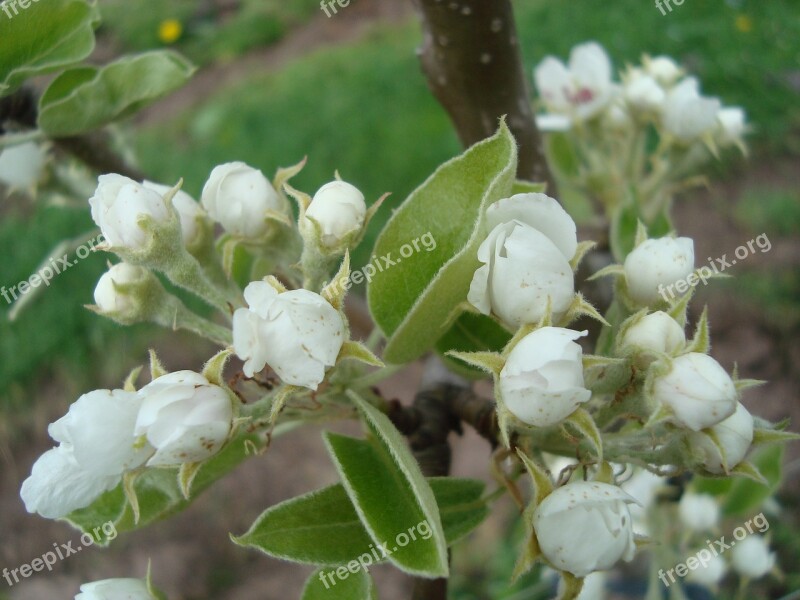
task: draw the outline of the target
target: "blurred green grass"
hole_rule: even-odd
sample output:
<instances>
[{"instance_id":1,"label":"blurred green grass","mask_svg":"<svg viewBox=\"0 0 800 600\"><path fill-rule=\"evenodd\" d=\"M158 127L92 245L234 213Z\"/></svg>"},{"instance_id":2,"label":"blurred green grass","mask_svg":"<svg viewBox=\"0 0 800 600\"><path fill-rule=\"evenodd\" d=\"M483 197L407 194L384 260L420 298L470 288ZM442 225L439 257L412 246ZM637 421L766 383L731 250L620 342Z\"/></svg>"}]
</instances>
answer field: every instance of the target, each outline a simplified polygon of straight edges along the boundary
<instances>
[{"instance_id":1,"label":"blurred green grass","mask_svg":"<svg viewBox=\"0 0 800 600\"><path fill-rule=\"evenodd\" d=\"M179 118L134 132L134 142L143 168L151 179L172 182L183 176L186 190L197 196L213 165L240 159L273 174L277 167L292 164L308 154L309 164L294 183L312 193L339 169L343 177L361 187L371 201L387 190L394 193L361 248L361 261L370 249L376 232L395 206L442 162L460 151L457 140L447 117L428 91L414 52L420 38L418 23L411 21L389 28L377 28L356 44L326 48L298 59L272 74L258 74L217 92ZM790 80L800 77L800 23L795 2L732 1L727 3L686 3L664 17L652 4L634 0L619 0L601 5L592 0L573 0L568 9L562 3L533 0L518 0L515 4L527 74L547 53L565 57L574 44L593 38L607 47L617 69L645 53L673 55L701 79L704 92L745 107L753 124L753 159L800 152L800 102ZM98 367L93 357L103 354L104 343L125 331L84 311L104 261L99 257L63 275L17 324L0 319L0 393L38 373L38 368L64 359L85 369ZM189 28L180 48L191 52L191 42L215 48L210 56L236 54L268 38L235 45L248 37L242 28L255 25L236 24L236 17L217 30L214 44L191 28L195 2L180 0L153 4L145 11L132 3L110 0L102 6L111 32L130 50L160 45L154 25L166 18L178 18ZM32 217L6 217L0 225L0 250L15 260L0 262L0 283L10 285L28 277L48 249L61 239L76 236L89 227L88 212L38 208ZM747 219L766 219L782 232L797 231L783 219L788 200L773 195L750 205ZM299 3L245 2L245 10L280 8L282 23L298 23L318 9L318 3L305 0ZM775 293L781 302L794 288Z\"/></svg>"},{"instance_id":2,"label":"blurred green grass","mask_svg":"<svg viewBox=\"0 0 800 600\"><path fill-rule=\"evenodd\" d=\"M150 3L145 11L139 4L124 0L105 0L100 8L103 18L103 30L126 51L140 51L171 45L198 64L202 65L217 60L231 59L253 48L274 43L294 27L300 25L319 10L318 0L243 0L237 10L228 15L223 15L219 8L215 9L212 3L193 0L173 0ZM167 21L178 21L181 30L180 36L172 43L162 39L159 33L161 24Z\"/></svg>"}]
</instances>

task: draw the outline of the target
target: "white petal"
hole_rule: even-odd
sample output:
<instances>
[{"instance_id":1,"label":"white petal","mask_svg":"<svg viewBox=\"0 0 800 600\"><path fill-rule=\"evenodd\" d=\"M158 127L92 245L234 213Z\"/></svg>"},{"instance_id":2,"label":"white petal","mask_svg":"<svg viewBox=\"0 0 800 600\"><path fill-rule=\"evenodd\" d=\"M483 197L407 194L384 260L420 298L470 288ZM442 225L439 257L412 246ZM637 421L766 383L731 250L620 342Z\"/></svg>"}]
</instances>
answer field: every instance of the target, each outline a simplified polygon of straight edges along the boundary
<instances>
[{"instance_id":1,"label":"white petal","mask_svg":"<svg viewBox=\"0 0 800 600\"><path fill-rule=\"evenodd\" d=\"M525 193L502 199L489 206L486 213L487 225L491 229L502 223L516 220L532 227L547 236L562 253L567 260L571 260L577 249L576 225L574 221L559 203L554 199L542 193Z\"/></svg>"},{"instance_id":2,"label":"white petal","mask_svg":"<svg viewBox=\"0 0 800 600\"><path fill-rule=\"evenodd\" d=\"M46 452L34 463L31 474L22 484L20 495L29 513L36 512L46 518L54 519L63 517L77 509L86 507L104 492L114 488L121 481L121 476L98 476L80 467L74 458L70 449L66 447L57 447Z\"/></svg>"},{"instance_id":3,"label":"white petal","mask_svg":"<svg viewBox=\"0 0 800 600\"><path fill-rule=\"evenodd\" d=\"M126 470L138 467L145 462L152 450L150 447L135 448L134 428L141 402L136 393L119 390L96 390L82 396L70 406L69 412L50 427L50 434L58 441L70 443L73 447L75 459L80 466L95 475L118 476Z\"/></svg>"}]
</instances>

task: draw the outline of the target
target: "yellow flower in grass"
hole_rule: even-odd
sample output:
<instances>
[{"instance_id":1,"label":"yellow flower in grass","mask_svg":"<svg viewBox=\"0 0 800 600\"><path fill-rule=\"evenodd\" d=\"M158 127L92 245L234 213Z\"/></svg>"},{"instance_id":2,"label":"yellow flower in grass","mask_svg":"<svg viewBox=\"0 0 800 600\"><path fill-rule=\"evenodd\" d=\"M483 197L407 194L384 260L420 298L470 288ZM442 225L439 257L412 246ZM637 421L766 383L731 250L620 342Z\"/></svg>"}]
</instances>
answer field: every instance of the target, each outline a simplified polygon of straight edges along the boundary
<instances>
[{"instance_id":1,"label":"yellow flower in grass","mask_svg":"<svg viewBox=\"0 0 800 600\"><path fill-rule=\"evenodd\" d=\"M748 15L741 14L736 17L735 22L735 26L738 31L742 33L748 33L752 30L753 26L753 21Z\"/></svg>"},{"instance_id":2,"label":"yellow flower in grass","mask_svg":"<svg viewBox=\"0 0 800 600\"><path fill-rule=\"evenodd\" d=\"M182 23L175 19L166 19L159 24L158 35L160 41L165 44L171 44L175 42L180 38L183 31Z\"/></svg>"}]
</instances>

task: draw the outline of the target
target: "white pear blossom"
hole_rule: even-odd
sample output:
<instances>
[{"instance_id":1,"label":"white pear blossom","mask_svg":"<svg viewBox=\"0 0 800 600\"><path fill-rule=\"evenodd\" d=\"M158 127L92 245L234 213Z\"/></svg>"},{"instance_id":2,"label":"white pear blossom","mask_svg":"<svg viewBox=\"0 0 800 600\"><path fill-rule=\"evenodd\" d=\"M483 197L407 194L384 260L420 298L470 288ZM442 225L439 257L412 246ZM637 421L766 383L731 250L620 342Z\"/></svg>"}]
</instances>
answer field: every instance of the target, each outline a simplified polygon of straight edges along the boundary
<instances>
[{"instance_id":1,"label":"white pear blossom","mask_svg":"<svg viewBox=\"0 0 800 600\"><path fill-rule=\"evenodd\" d=\"M255 169L242 162L233 162L220 165L213 169L202 191L201 203L212 219L222 224L226 231L234 235L249 239L258 238L266 234L269 228L268 213L282 211L280 198L273 187L260 170Z\"/></svg>"},{"instance_id":2,"label":"white pear blossom","mask_svg":"<svg viewBox=\"0 0 800 600\"><path fill-rule=\"evenodd\" d=\"M678 512L681 521L686 528L692 531L701 532L710 531L718 524L720 515L720 508L714 496L707 494L702 494L686 492L682 496L678 506Z\"/></svg>"},{"instance_id":3,"label":"white pear blossom","mask_svg":"<svg viewBox=\"0 0 800 600\"><path fill-rule=\"evenodd\" d=\"M328 248L338 247L342 241L360 231L363 227L366 214L366 205L363 193L357 188L351 184L343 181L333 181L322 186L314 196L306 212L306 218L312 219L318 223L322 231L322 245Z\"/></svg>"},{"instance_id":4,"label":"white pear blossom","mask_svg":"<svg viewBox=\"0 0 800 600\"><path fill-rule=\"evenodd\" d=\"M114 578L82 584L80 587L80 593L75 596L75 600L156 600L150 592L146 581L138 579L128 578Z\"/></svg>"},{"instance_id":5,"label":"white pear blossom","mask_svg":"<svg viewBox=\"0 0 800 600\"><path fill-rule=\"evenodd\" d=\"M679 140L690 141L709 131L714 127L721 104L718 99L704 97L699 94L699 82L694 78L686 78L671 89L664 101L663 120L665 129Z\"/></svg>"},{"instance_id":6,"label":"white pear blossom","mask_svg":"<svg viewBox=\"0 0 800 600\"><path fill-rule=\"evenodd\" d=\"M655 78L660 85L667 87L671 86L682 76L683 72L679 65L671 58L665 56L658 56L654 57L646 57L643 61L645 70L648 74Z\"/></svg>"},{"instance_id":7,"label":"white pear blossom","mask_svg":"<svg viewBox=\"0 0 800 600\"><path fill-rule=\"evenodd\" d=\"M489 206L486 212L487 229L492 230L498 225L515 220L530 226L547 236L562 253L567 260L572 260L577 248L577 228L573 219L555 199L542 193L523 193L497 201Z\"/></svg>"},{"instance_id":8,"label":"white pear blossom","mask_svg":"<svg viewBox=\"0 0 800 600\"><path fill-rule=\"evenodd\" d=\"M216 454L227 439L230 432L233 416L231 399L226 391L220 387L212 384L201 374L185 370L162 375L137 392L143 401L137 418L134 432L136 436L145 436L156 451L147 462L147 466L169 466L189 462L200 462Z\"/></svg>"},{"instance_id":9,"label":"white pear blossom","mask_svg":"<svg viewBox=\"0 0 800 600\"><path fill-rule=\"evenodd\" d=\"M641 305L651 305L664 300L668 287L681 280L685 280L694 270L694 244L692 238L682 237L676 238L664 237L645 240L625 258L624 269L628 292L632 300Z\"/></svg>"},{"instance_id":10,"label":"white pear blossom","mask_svg":"<svg viewBox=\"0 0 800 600\"><path fill-rule=\"evenodd\" d=\"M574 297L574 282L572 268L562 252L545 234L519 220L498 224L479 247L478 260L484 264L474 272L467 299L483 314L493 314L511 327L537 322L544 316L549 299L554 321L560 319L566 312Z\"/></svg>"},{"instance_id":11,"label":"white pear blossom","mask_svg":"<svg viewBox=\"0 0 800 600\"><path fill-rule=\"evenodd\" d=\"M663 311L656 311L645 316L625 330L619 346L660 353L674 354L683 348L686 340L684 330L673 318Z\"/></svg>"},{"instance_id":12,"label":"white pear blossom","mask_svg":"<svg viewBox=\"0 0 800 600\"><path fill-rule=\"evenodd\" d=\"M692 582L705 587L712 588L718 584L724 576L727 570L727 565L724 559L720 556L712 556L704 561L700 561L697 567L689 572L687 579Z\"/></svg>"},{"instance_id":13,"label":"white pear blossom","mask_svg":"<svg viewBox=\"0 0 800 600\"><path fill-rule=\"evenodd\" d=\"M577 481L556 489L537 506L533 516L533 525L539 545L544 555L553 567L581 578L594 571L608 570L621 559L627 561L632 560L636 549L629 506L637 501L617 486L599 482Z\"/></svg>"},{"instance_id":14,"label":"white pear blossom","mask_svg":"<svg viewBox=\"0 0 800 600\"><path fill-rule=\"evenodd\" d=\"M744 110L739 107L723 107L717 114L718 129L717 140L720 144L725 145L740 143L747 129L746 116Z\"/></svg>"},{"instance_id":15,"label":"white pear blossom","mask_svg":"<svg viewBox=\"0 0 800 600\"><path fill-rule=\"evenodd\" d=\"M46 518L60 518L77 509L87 506L103 493L115 487L121 480L123 472L143 465L154 450L147 444L136 443L134 428L141 401L137 393L120 390L97 390L83 395L71 405L66 415L48 427L49 434L60 445L43 454L34 464L31 475L23 483L20 494L29 512L37 512Z\"/></svg>"},{"instance_id":16,"label":"white pear blossom","mask_svg":"<svg viewBox=\"0 0 800 600\"><path fill-rule=\"evenodd\" d=\"M106 240L114 247L134 249L141 249L147 244L148 236L138 223L142 217L149 217L158 222L166 221L169 217L169 210L161 194L129 178L116 174L99 175L97 189L89 201L93 220L100 228Z\"/></svg>"},{"instance_id":17,"label":"white pear blossom","mask_svg":"<svg viewBox=\"0 0 800 600\"><path fill-rule=\"evenodd\" d=\"M633 78L625 84L624 91L624 97L629 106L636 111L641 112L658 112L662 108L666 95L662 87L652 76L644 74Z\"/></svg>"},{"instance_id":18,"label":"white pear blossom","mask_svg":"<svg viewBox=\"0 0 800 600\"><path fill-rule=\"evenodd\" d=\"M738 542L731 550L731 563L734 569L741 575L749 579L758 579L772 571L775 565L776 557L774 553L769 551L769 545L765 538L755 535L751 535Z\"/></svg>"},{"instance_id":19,"label":"white pear blossom","mask_svg":"<svg viewBox=\"0 0 800 600\"><path fill-rule=\"evenodd\" d=\"M47 159L46 151L40 144L33 142L27 142L0 150L0 183L13 189L24 190L31 190L41 178Z\"/></svg>"},{"instance_id":20,"label":"white pear blossom","mask_svg":"<svg viewBox=\"0 0 800 600\"><path fill-rule=\"evenodd\" d=\"M247 376L252 376L268 363L284 382L316 390L324 378L326 370L334 364L347 335L347 328L339 312L320 295L304 289L294 290L280 293L266 281L251 282L243 292L249 307L237 309L233 321L233 336L235 353L245 362L244 371Z\"/></svg>"},{"instance_id":21,"label":"white pear blossom","mask_svg":"<svg viewBox=\"0 0 800 600\"><path fill-rule=\"evenodd\" d=\"M125 314L135 309L135 300L119 289L119 287L140 281L147 276L148 272L145 268L122 262L114 265L105 273L99 279L94 292L95 303L103 313L118 314Z\"/></svg>"},{"instance_id":22,"label":"white pear blossom","mask_svg":"<svg viewBox=\"0 0 800 600\"><path fill-rule=\"evenodd\" d=\"M710 428L710 432L714 434L714 440L703 432L693 433L690 437L691 447L700 453L705 469L711 473L718 474L723 474L729 471L743 460L752 443L753 437L754 421L752 416L746 408L739 401L733 414Z\"/></svg>"},{"instance_id":23,"label":"white pear blossom","mask_svg":"<svg viewBox=\"0 0 800 600\"><path fill-rule=\"evenodd\" d=\"M580 120L589 119L603 110L614 96L616 89L611 79L612 73L611 61L603 48L595 42L588 42L574 47L571 52L568 67L560 60L551 56L546 57L535 69L534 76L538 91L548 109L555 113L567 114Z\"/></svg>"},{"instance_id":24,"label":"white pear blossom","mask_svg":"<svg viewBox=\"0 0 800 600\"><path fill-rule=\"evenodd\" d=\"M561 422L591 397L591 393L584 385L581 347L574 340L586 335L587 331L579 332L557 327L543 327L525 336L511 351L499 376L499 394L505 407L524 423L539 427L551 426Z\"/></svg>"},{"instance_id":25,"label":"white pear blossom","mask_svg":"<svg viewBox=\"0 0 800 600\"><path fill-rule=\"evenodd\" d=\"M172 199L172 204L178 215L180 223L184 245L189 246L193 243L200 232L200 229L198 221L203 219L205 214L201 206L187 193L179 189ZM169 186L164 185L144 180L143 185L144 187L155 191L163 196L173 189Z\"/></svg>"},{"instance_id":26,"label":"white pear blossom","mask_svg":"<svg viewBox=\"0 0 800 600\"><path fill-rule=\"evenodd\" d=\"M667 374L655 379L653 390L655 399L670 410L679 424L695 432L717 424L733 414L737 405L737 392L731 377L714 359L705 354L691 352L673 359L671 369Z\"/></svg>"}]
</instances>

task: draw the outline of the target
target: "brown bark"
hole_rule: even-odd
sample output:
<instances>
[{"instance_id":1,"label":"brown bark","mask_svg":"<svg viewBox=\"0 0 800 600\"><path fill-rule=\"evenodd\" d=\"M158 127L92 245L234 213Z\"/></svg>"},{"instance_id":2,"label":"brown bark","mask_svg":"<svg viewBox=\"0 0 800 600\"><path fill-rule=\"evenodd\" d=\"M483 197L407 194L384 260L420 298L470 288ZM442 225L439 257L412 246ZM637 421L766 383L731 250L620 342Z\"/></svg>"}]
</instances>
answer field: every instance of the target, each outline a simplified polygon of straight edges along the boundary
<instances>
[{"instance_id":1,"label":"brown bark","mask_svg":"<svg viewBox=\"0 0 800 600\"><path fill-rule=\"evenodd\" d=\"M141 182L145 177L143 173L129 164L112 149L108 133L102 130L76 136L51 139L57 149L73 156L100 174L117 173ZM0 99L0 135L9 125L23 130L36 128L38 115L36 94L30 89L23 87L7 97Z\"/></svg>"},{"instance_id":2,"label":"brown bark","mask_svg":"<svg viewBox=\"0 0 800 600\"><path fill-rule=\"evenodd\" d=\"M421 64L432 92L448 113L465 147L488 137L496 131L499 118L506 114L508 124L519 145L518 178L530 181L547 182L550 195L555 194L555 183L545 161L541 137L536 127L521 57L511 0L413 0L422 19L423 41L419 52Z\"/></svg>"}]
</instances>

